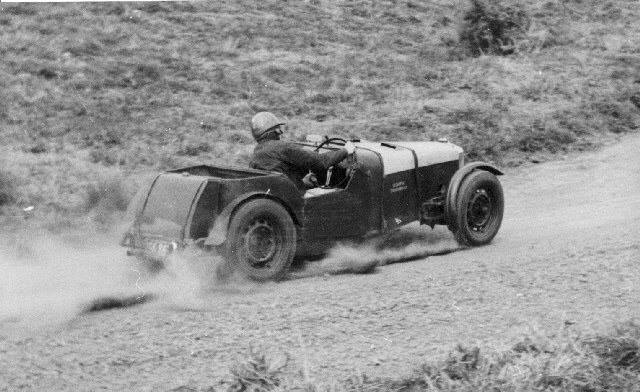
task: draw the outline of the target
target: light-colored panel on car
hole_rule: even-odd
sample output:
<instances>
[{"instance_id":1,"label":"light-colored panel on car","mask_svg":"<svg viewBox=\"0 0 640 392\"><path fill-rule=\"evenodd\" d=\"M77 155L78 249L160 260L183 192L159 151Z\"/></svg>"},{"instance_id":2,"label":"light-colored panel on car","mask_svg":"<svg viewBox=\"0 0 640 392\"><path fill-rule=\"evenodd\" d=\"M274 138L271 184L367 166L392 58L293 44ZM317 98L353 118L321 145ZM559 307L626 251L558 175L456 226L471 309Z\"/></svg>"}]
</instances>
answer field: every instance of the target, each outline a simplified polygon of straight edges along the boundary
<instances>
[{"instance_id":1,"label":"light-colored panel on car","mask_svg":"<svg viewBox=\"0 0 640 392\"><path fill-rule=\"evenodd\" d=\"M415 169L415 164L413 154L410 150L403 148L394 148L385 146L379 143L367 142L360 142L355 145L360 146L374 151L382 157L383 169L383 174L384 176L395 173Z\"/></svg>"},{"instance_id":2,"label":"light-colored panel on car","mask_svg":"<svg viewBox=\"0 0 640 392\"><path fill-rule=\"evenodd\" d=\"M454 144L446 142L393 142L392 144L412 149L416 152L419 167L429 166L430 165L449 161L458 160L459 154L463 152L462 148Z\"/></svg>"}]
</instances>

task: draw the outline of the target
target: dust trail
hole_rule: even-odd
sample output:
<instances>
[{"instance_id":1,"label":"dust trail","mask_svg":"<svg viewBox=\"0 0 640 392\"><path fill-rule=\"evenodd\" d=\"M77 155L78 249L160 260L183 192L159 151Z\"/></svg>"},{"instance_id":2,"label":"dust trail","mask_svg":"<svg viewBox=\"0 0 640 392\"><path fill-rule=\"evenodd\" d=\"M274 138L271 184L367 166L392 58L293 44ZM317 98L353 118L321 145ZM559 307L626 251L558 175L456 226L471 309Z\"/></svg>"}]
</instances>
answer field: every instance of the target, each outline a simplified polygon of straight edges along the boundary
<instances>
[{"instance_id":1,"label":"dust trail","mask_svg":"<svg viewBox=\"0 0 640 392\"><path fill-rule=\"evenodd\" d=\"M152 274L145 263L125 255L125 250L118 245L119 231L109 232L57 233L26 231L0 238L0 333L10 331L35 330L63 325L86 312L138 305L147 302L177 310L206 310L216 305L218 299L225 295L242 295L269 289L276 283L255 283L237 275L221 281L217 277L224 260L219 256L197 248L187 249L169 258L163 269ZM382 265L454 251L458 247L448 233L408 228L383 237L356 244L343 244L335 247L320 261L311 263L303 270L292 274L292 278L327 274L368 273Z\"/></svg>"},{"instance_id":2,"label":"dust trail","mask_svg":"<svg viewBox=\"0 0 640 392\"><path fill-rule=\"evenodd\" d=\"M83 233L78 233L55 236L46 232L35 233L26 231L0 239L0 329L37 329L61 324L71 320L81 312L92 299L108 295L115 296L131 296L139 292L135 285L134 273L127 264L122 251L112 239Z\"/></svg>"},{"instance_id":3,"label":"dust trail","mask_svg":"<svg viewBox=\"0 0 640 392\"><path fill-rule=\"evenodd\" d=\"M162 269L156 274L144 276L139 284L143 289L156 297L155 305L173 309L194 311L205 310L215 307L218 299L226 295L242 295L265 289L271 284L260 284L236 273L222 277L222 271L225 265L224 259L216 253L195 247L191 247L177 253L168 258ZM145 271L145 267L140 265L139 270Z\"/></svg>"},{"instance_id":4,"label":"dust trail","mask_svg":"<svg viewBox=\"0 0 640 392\"><path fill-rule=\"evenodd\" d=\"M327 274L331 275L352 273L357 274L372 273L379 266L400 262L408 261L435 255L440 255L453 252L459 249L459 245L454 240L450 233L443 230L431 231L422 227L409 226L384 236L368 240L359 244L339 244L332 248L322 260L308 263L302 271L294 273L292 277L307 277Z\"/></svg>"},{"instance_id":5,"label":"dust trail","mask_svg":"<svg viewBox=\"0 0 640 392\"><path fill-rule=\"evenodd\" d=\"M36 331L43 329L60 327L83 313L137 305L149 302L178 309L207 309L220 294L242 294L255 289L255 285L233 276L223 283L216 279L217 270L222 258L196 249L189 249L170 258L163 269L156 273L151 272L146 264L133 257L127 257L124 249L118 245L119 229L109 233L96 231L79 233L73 232L53 234L43 231L36 233L26 229L21 233L0 237L0 334L4 332Z\"/></svg>"}]
</instances>

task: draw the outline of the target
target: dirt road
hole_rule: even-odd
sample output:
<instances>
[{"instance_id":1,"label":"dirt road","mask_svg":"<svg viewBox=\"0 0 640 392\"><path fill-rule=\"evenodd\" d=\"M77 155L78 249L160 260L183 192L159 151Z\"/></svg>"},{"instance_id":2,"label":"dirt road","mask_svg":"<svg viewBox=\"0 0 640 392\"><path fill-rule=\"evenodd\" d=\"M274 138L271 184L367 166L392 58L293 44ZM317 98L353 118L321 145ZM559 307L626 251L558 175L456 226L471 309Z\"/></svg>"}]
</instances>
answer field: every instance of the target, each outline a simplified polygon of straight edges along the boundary
<instances>
[{"instance_id":1,"label":"dirt road","mask_svg":"<svg viewBox=\"0 0 640 392\"><path fill-rule=\"evenodd\" d=\"M307 368L312 378L325 381L362 371L372 375L395 376L409 371L411 366L450 350L457 343L499 346L510 344L522 334L532 330L547 333L560 330L567 324L583 329L640 317L640 137L634 135L600 151L535 166L510 170L503 178L507 205L503 227L492 245L380 267L375 274L306 277L281 283L217 290L195 302L175 303L159 301L136 307L84 314L61 328L18 336L0 333L0 390L98 390L168 390L184 385L197 389L213 385L226 375L232 361L244 358L250 346L291 353L294 361ZM450 234L438 229L432 236L434 248L452 246Z\"/></svg>"}]
</instances>

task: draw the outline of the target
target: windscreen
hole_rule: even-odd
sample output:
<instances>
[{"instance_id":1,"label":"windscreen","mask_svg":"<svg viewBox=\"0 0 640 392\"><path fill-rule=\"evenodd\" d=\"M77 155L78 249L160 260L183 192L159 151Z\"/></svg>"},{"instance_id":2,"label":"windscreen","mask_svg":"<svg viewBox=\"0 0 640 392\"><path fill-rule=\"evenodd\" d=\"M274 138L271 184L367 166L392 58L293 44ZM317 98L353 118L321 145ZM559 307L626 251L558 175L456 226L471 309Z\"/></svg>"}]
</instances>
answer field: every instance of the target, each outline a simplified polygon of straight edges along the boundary
<instances>
[{"instance_id":1,"label":"windscreen","mask_svg":"<svg viewBox=\"0 0 640 392\"><path fill-rule=\"evenodd\" d=\"M140 231L144 235L158 236L181 240L183 236L183 229L189 217L190 211L201 184L206 180L198 176L188 176L170 173L159 176L153 185L146 202L140 221Z\"/></svg>"}]
</instances>

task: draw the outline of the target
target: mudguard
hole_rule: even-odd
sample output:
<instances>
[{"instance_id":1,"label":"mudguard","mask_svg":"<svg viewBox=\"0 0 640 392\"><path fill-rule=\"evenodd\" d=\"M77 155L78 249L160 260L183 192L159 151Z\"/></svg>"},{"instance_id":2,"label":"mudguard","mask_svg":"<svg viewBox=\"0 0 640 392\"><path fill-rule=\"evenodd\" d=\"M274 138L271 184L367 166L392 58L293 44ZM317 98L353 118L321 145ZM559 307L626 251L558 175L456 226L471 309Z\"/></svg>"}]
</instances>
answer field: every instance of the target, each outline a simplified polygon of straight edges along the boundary
<instances>
[{"instance_id":1,"label":"mudguard","mask_svg":"<svg viewBox=\"0 0 640 392\"><path fill-rule=\"evenodd\" d=\"M461 184L465 177L470 173L476 170L484 170L496 175L503 175L504 173L498 169L498 168L491 164L483 162L472 162L457 170L453 177L451 179L448 186L445 207L445 216L448 227L452 232L455 232L457 228L456 223L456 204L458 191Z\"/></svg>"},{"instance_id":2,"label":"mudguard","mask_svg":"<svg viewBox=\"0 0 640 392\"><path fill-rule=\"evenodd\" d=\"M281 204L289 213L296 224L299 223L298 217L286 203L271 194L264 192L249 192L238 197L228 204L215 219L208 236L204 241L204 245L213 246L218 246L223 244L226 239L227 231L232 216L239 206L250 200L258 198L267 198L275 201Z\"/></svg>"}]
</instances>

